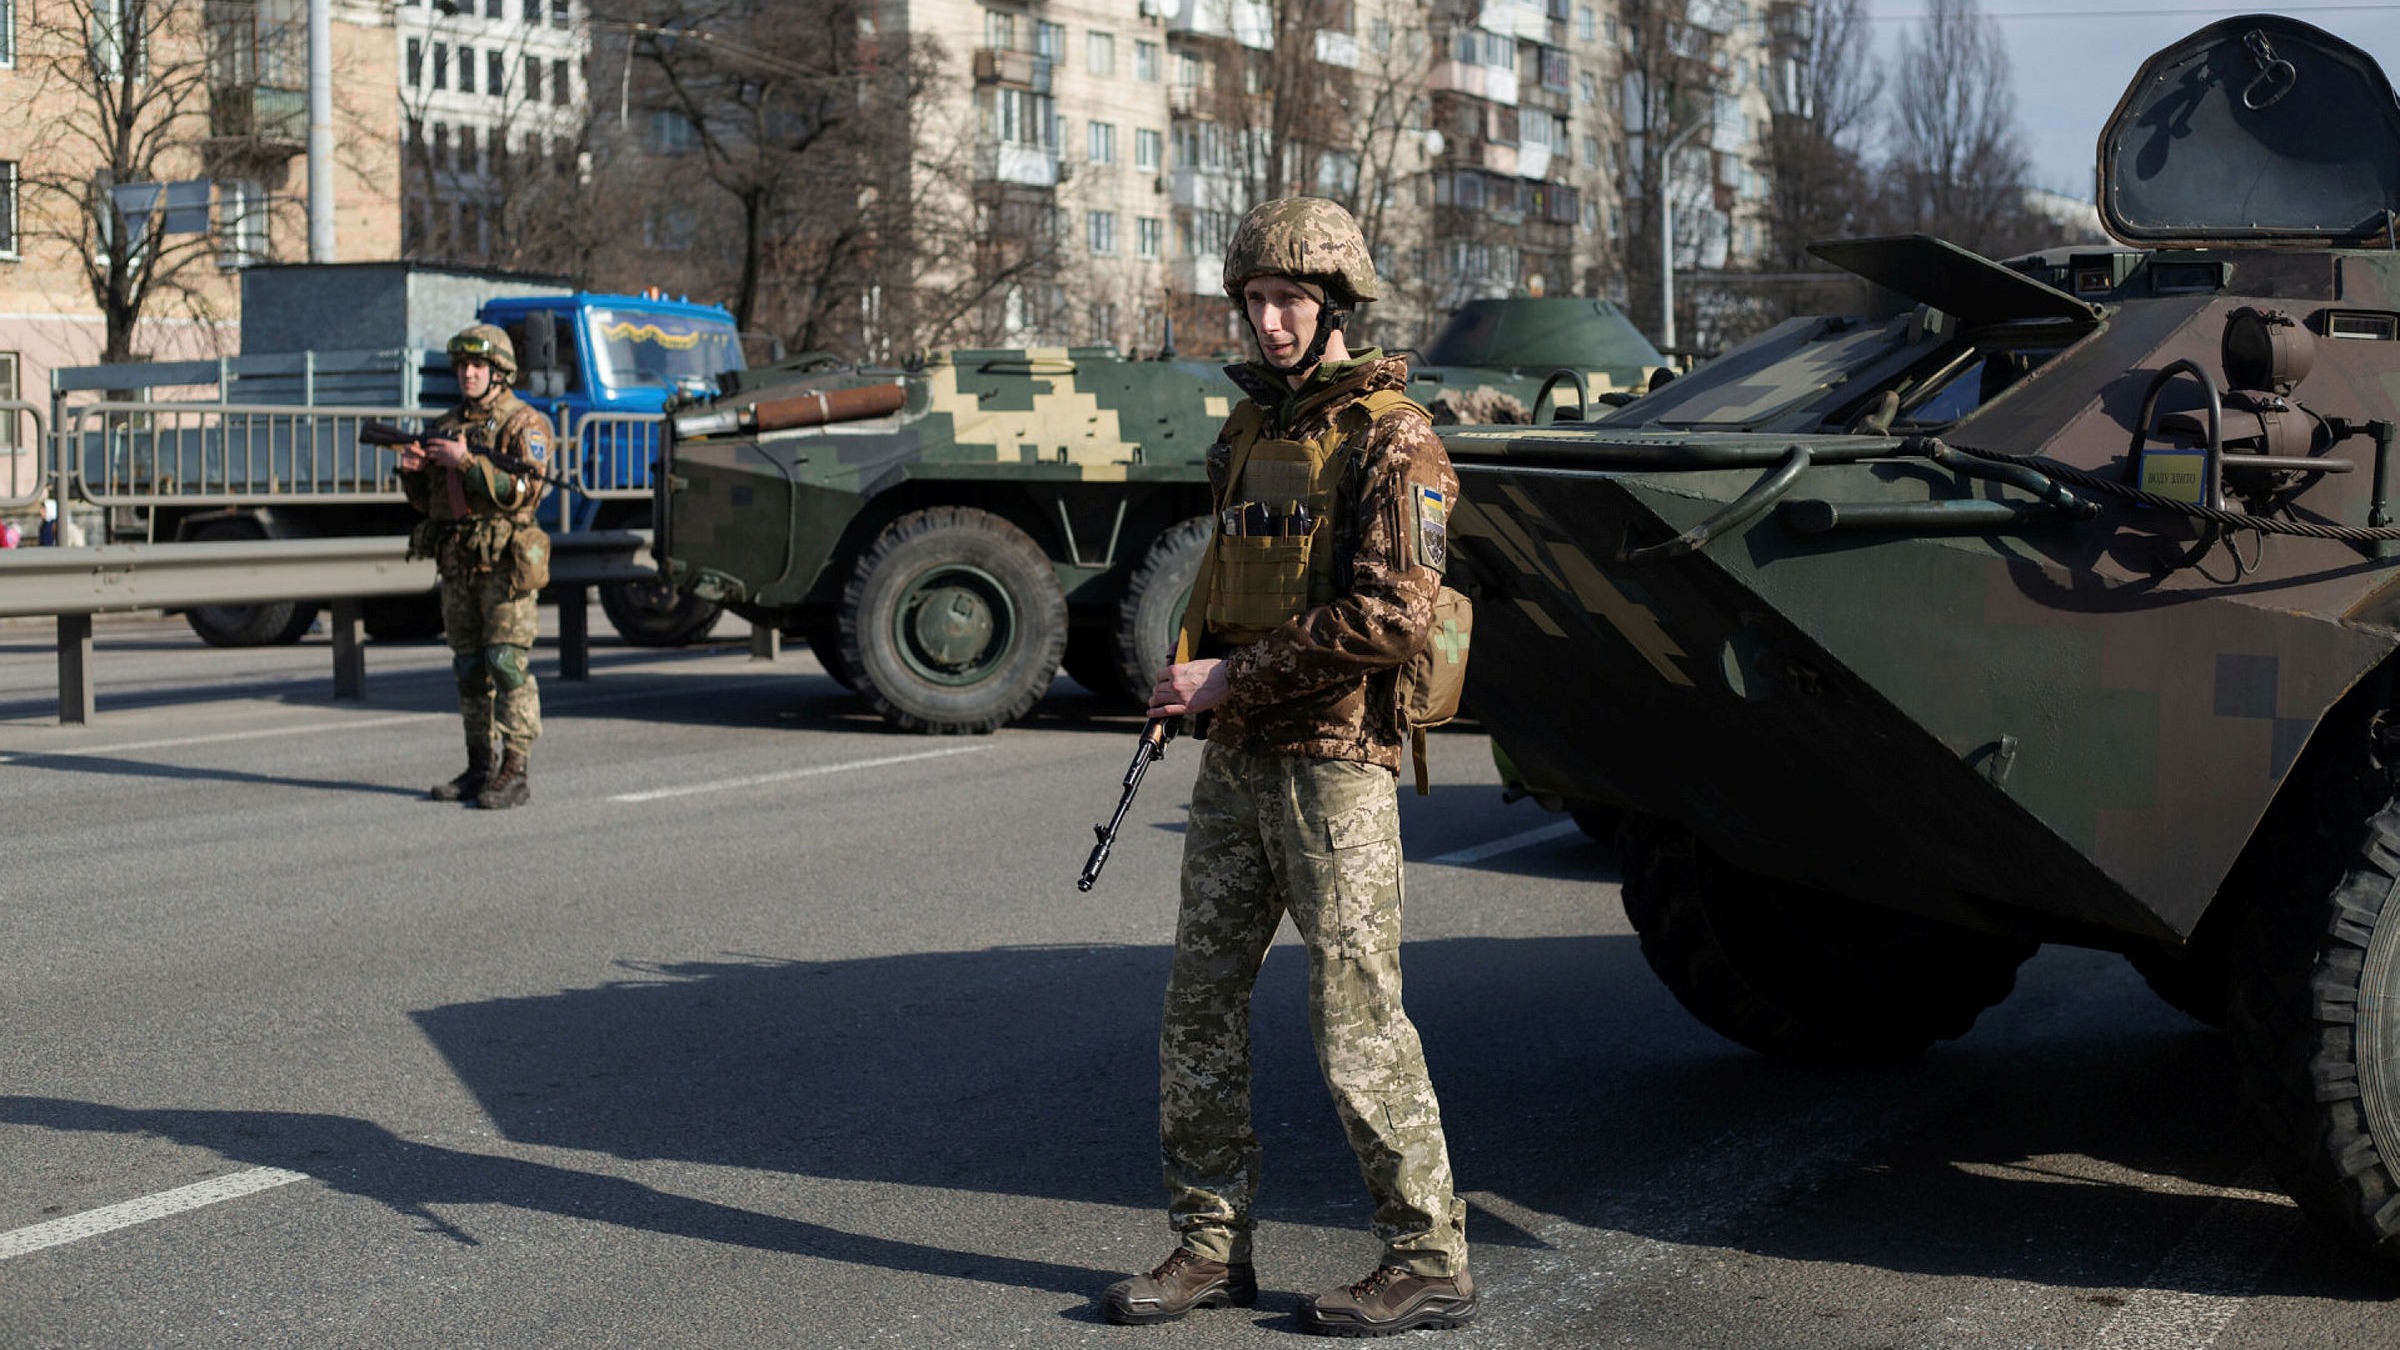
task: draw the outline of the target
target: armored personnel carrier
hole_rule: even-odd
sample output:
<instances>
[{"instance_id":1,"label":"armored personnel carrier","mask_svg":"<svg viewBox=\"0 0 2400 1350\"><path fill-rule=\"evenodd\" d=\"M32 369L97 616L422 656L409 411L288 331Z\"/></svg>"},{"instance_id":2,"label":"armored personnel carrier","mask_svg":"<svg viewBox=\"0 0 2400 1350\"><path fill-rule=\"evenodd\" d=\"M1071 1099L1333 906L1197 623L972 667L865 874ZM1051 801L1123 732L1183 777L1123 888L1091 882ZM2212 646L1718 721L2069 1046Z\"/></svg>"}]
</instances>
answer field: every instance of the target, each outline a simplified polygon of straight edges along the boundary
<instances>
[{"instance_id":1,"label":"armored personnel carrier","mask_svg":"<svg viewBox=\"0 0 2400 1350\"><path fill-rule=\"evenodd\" d=\"M2369 1251L2400 1258L2400 759L2400 575L2388 496L2400 373L2400 112L2386 75L2355 47L2302 22L2265 14L2216 22L2145 61L2099 138L2100 212L2118 246L2056 251L2002 265L1924 236L1819 245L1817 255L1902 298L1894 314L1803 319L1775 328L1685 377L1582 426L1445 429L1466 499L1452 526L1480 619L1468 698L1523 788L1591 819L1618 812L1624 902L1649 963L1689 1010L1731 1039L1772 1054L1850 1062L1902 1059L1969 1028L2041 942L2120 950L2176 1006L2228 1027L2275 1168L2303 1208Z\"/></svg>"}]
</instances>

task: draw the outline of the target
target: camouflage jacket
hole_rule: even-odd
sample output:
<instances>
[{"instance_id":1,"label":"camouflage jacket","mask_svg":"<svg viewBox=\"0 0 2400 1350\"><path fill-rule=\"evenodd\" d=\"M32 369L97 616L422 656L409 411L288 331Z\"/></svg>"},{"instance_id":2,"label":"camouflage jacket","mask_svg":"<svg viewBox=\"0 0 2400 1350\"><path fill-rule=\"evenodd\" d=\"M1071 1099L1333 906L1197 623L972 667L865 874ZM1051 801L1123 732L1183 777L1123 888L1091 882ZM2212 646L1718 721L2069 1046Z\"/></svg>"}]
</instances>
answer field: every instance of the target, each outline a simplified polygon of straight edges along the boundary
<instances>
[{"instance_id":1,"label":"camouflage jacket","mask_svg":"<svg viewBox=\"0 0 2400 1350\"><path fill-rule=\"evenodd\" d=\"M548 419L504 389L480 406L462 405L427 426L426 436L459 435L475 455L465 469L453 470L429 463L399 475L405 497L429 518L411 534L411 556L432 557L443 576L462 576L513 568L523 589L537 589L547 581L548 539L535 522L535 511L548 483L551 429Z\"/></svg>"},{"instance_id":2,"label":"camouflage jacket","mask_svg":"<svg viewBox=\"0 0 2400 1350\"><path fill-rule=\"evenodd\" d=\"M1397 707L1397 670L1427 639L1442 573L1426 563L1413 506L1418 488L1431 487L1454 501L1458 483L1444 448L1424 416L1403 407L1381 417L1343 449L1347 459L1334 514L1335 596L1286 622L1259 641L1214 655L1224 656L1230 692L1212 712L1207 738L1248 750L1371 762L1397 771L1405 738ZM1406 388L1407 360L1369 351L1357 362L1318 372L1297 392L1257 366L1230 367L1227 374L1268 412L1261 436L1308 439L1323 433L1346 406L1377 390ZM1221 439L1208 453L1208 472L1217 497L1224 496L1233 448Z\"/></svg>"}]
</instances>

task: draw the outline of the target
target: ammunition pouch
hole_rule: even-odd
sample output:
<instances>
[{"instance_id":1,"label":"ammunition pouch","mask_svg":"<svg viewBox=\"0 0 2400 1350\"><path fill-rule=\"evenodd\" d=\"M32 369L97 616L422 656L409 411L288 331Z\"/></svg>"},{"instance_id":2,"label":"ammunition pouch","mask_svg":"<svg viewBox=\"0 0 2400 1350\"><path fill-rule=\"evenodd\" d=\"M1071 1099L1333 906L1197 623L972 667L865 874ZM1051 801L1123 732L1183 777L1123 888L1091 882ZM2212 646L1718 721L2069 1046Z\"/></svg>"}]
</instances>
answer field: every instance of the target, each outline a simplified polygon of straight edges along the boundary
<instances>
[{"instance_id":1,"label":"ammunition pouch","mask_svg":"<svg viewBox=\"0 0 2400 1350\"><path fill-rule=\"evenodd\" d=\"M480 515L461 520L425 520L411 531L408 558L432 558L443 576L470 576L496 572L506 575L511 592L537 591L549 585L550 542L546 533L533 523L496 515Z\"/></svg>"}]
</instances>

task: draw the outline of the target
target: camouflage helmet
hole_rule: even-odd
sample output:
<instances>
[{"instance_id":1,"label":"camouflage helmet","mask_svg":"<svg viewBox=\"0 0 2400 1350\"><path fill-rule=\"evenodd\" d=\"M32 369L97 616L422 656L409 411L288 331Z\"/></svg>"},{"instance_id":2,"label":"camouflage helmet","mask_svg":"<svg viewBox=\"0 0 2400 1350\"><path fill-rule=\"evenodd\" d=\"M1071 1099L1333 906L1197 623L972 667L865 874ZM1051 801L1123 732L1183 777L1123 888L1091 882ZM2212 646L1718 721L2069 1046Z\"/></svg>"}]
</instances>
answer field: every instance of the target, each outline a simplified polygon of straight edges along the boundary
<instances>
[{"instance_id":1,"label":"camouflage helmet","mask_svg":"<svg viewBox=\"0 0 2400 1350\"><path fill-rule=\"evenodd\" d=\"M504 379L513 380L518 368L512 341L505 330L492 324L476 323L462 330L449 341L447 351L453 368L463 359L483 359Z\"/></svg>"},{"instance_id":2,"label":"camouflage helmet","mask_svg":"<svg viewBox=\"0 0 2400 1350\"><path fill-rule=\"evenodd\" d=\"M1223 277L1226 294L1239 304L1245 282L1260 276L1285 276L1326 283L1344 293L1336 302L1363 303L1378 299L1377 277L1362 231L1350 213L1337 203L1320 197L1290 197L1265 202L1251 209L1238 226L1226 252Z\"/></svg>"}]
</instances>

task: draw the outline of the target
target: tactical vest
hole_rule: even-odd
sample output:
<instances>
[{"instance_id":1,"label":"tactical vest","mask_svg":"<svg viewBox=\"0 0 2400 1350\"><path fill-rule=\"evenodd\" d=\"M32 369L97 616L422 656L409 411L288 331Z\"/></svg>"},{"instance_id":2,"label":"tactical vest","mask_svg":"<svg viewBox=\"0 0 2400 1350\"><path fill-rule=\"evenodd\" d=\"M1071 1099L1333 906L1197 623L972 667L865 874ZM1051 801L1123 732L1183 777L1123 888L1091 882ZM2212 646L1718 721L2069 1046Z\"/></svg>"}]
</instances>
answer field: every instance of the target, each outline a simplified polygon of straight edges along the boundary
<instances>
[{"instance_id":1,"label":"tactical vest","mask_svg":"<svg viewBox=\"0 0 2400 1350\"><path fill-rule=\"evenodd\" d=\"M1244 402L1230 417L1225 434L1232 451L1223 489L1216 500L1211 545L1178 635L1177 661L1192 659L1205 635L1239 647L1260 640L1283 623L1333 598L1335 591L1335 515L1342 510L1340 484L1351 463L1343 448L1384 414L1404 406L1422 408L1397 390L1378 390L1346 405L1323 432L1308 441L1260 438L1266 411L1254 402Z\"/></svg>"}]
</instances>

